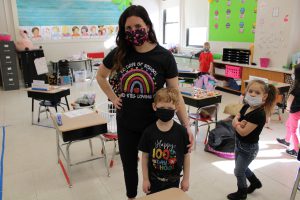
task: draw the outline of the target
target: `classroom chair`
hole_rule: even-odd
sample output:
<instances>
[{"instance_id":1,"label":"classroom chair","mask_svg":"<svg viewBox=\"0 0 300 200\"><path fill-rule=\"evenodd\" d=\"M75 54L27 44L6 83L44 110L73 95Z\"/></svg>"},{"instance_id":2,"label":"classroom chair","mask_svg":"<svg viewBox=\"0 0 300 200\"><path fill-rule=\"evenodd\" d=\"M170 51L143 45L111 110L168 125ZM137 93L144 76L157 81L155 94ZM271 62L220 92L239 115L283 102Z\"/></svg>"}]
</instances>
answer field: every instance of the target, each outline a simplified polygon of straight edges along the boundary
<instances>
[{"instance_id":1,"label":"classroom chair","mask_svg":"<svg viewBox=\"0 0 300 200\"><path fill-rule=\"evenodd\" d=\"M91 87L93 81L95 78L98 70L101 64L104 57L104 52L89 52L88 54L87 52L87 57L92 60L92 76L90 84Z\"/></svg>"},{"instance_id":2,"label":"classroom chair","mask_svg":"<svg viewBox=\"0 0 300 200\"><path fill-rule=\"evenodd\" d=\"M47 119L48 117L48 111L51 115L49 108L51 107L54 107L56 112L58 111L57 108L58 106L62 108L64 112L66 110L60 105L63 103L59 102L61 101L57 102L45 100L41 101L39 103L38 120L38 124L40 121L40 115L42 112L46 112ZM44 107L43 111L42 108L42 107Z\"/></svg>"},{"instance_id":3,"label":"classroom chair","mask_svg":"<svg viewBox=\"0 0 300 200\"><path fill-rule=\"evenodd\" d=\"M99 114L104 118L107 120L107 128L108 132L100 135L100 138L102 142L102 153L106 155L103 156L108 157L107 152L108 151L103 151L103 149L107 149L107 142L112 142L113 144L113 150L111 158L109 164L110 168L112 168L114 164L114 159L115 157L118 153L118 147L117 149L118 141L117 127L116 120L116 109L112 102L108 101L108 102L100 104L97 106L97 110L99 110Z\"/></svg>"},{"instance_id":4,"label":"classroom chair","mask_svg":"<svg viewBox=\"0 0 300 200\"><path fill-rule=\"evenodd\" d=\"M63 59L58 61L58 77L60 77L61 79L60 84L62 84L62 80L65 80L63 79L62 78L62 77L66 76L69 77L71 86L75 80L73 69L70 67L69 62L68 60ZM66 84L65 82L64 84Z\"/></svg>"},{"instance_id":5,"label":"classroom chair","mask_svg":"<svg viewBox=\"0 0 300 200\"><path fill-rule=\"evenodd\" d=\"M217 104L213 105L207 106L206 107L198 108L197 112L195 113L189 113L189 119L193 121L192 125L195 127L194 138L195 136L194 143L194 149L196 149L196 146L197 136L201 126L207 126L207 129L205 137L204 144L207 144L208 136L210 129L210 125L217 122L217 117L218 109L219 105ZM203 124L198 124L201 123Z\"/></svg>"}]
</instances>

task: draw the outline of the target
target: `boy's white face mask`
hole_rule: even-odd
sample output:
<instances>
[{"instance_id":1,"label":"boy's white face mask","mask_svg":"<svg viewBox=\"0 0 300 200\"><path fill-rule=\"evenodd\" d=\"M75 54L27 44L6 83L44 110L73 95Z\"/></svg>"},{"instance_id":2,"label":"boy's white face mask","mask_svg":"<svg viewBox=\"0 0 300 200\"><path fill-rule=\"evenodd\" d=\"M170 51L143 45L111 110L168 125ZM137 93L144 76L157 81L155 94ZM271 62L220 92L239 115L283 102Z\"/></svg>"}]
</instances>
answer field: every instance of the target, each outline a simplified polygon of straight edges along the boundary
<instances>
[{"instance_id":1,"label":"boy's white face mask","mask_svg":"<svg viewBox=\"0 0 300 200\"><path fill-rule=\"evenodd\" d=\"M247 93L244 100L252 107L254 107L262 105L264 103L262 99L262 96L257 96L253 97Z\"/></svg>"}]
</instances>

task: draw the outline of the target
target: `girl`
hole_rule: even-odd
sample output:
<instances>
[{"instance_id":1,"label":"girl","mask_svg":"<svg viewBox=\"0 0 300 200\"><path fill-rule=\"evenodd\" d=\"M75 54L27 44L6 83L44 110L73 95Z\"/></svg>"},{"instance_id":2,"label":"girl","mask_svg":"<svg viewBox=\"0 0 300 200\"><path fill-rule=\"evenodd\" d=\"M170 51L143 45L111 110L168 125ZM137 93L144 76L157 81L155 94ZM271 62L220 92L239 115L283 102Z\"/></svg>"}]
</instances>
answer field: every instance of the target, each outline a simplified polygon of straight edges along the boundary
<instances>
[{"instance_id":1,"label":"girl","mask_svg":"<svg viewBox=\"0 0 300 200\"><path fill-rule=\"evenodd\" d=\"M240 112L233 120L232 124L236 131L235 161L235 166L234 173L237 179L238 192L233 193L229 194L226 198L233 200L247 199L247 193L252 193L254 190L262 187L262 184L252 171L248 167L255 158L258 152L259 148L258 142L259 140L259 136L266 122L266 118L271 115L272 110L275 105L276 96L277 92L275 87L272 85L268 85L264 82L260 80L252 80L248 85L246 90L246 94L244 99L245 103ZM246 178L250 181L250 186L247 188Z\"/></svg>"},{"instance_id":2,"label":"girl","mask_svg":"<svg viewBox=\"0 0 300 200\"><path fill-rule=\"evenodd\" d=\"M292 79L296 80L295 81L293 88L291 91L287 101L287 106L286 110L289 112L289 116L286 123L286 137L282 139L278 138L277 139L278 142L289 147L285 152L294 157L297 157L298 153L298 148L299 142L296 130L298 126L298 121L300 118L300 63L295 66L294 74L292 75Z\"/></svg>"}]
</instances>

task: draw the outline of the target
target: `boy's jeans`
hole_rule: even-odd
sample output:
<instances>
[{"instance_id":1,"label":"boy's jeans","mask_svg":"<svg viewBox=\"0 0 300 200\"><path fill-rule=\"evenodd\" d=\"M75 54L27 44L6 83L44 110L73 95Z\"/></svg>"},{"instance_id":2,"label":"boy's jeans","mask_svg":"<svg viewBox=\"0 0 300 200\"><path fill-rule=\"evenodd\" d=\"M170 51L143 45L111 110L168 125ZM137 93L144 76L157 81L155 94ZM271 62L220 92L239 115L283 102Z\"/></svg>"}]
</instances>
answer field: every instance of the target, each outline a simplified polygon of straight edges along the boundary
<instances>
[{"instance_id":1,"label":"boy's jeans","mask_svg":"<svg viewBox=\"0 0 300 200\"><path fill-rule=\"evenodd\" d=\"M236 138L235 155L235 166L234 173L237 178L237 186L242 189L247 187L247 182L246 178L251 176L254 174L248 167L253 160L254 160L257 155L259 148L258 143L245 143L241 142L238 138Z\"/></svg>"}]
</instances>

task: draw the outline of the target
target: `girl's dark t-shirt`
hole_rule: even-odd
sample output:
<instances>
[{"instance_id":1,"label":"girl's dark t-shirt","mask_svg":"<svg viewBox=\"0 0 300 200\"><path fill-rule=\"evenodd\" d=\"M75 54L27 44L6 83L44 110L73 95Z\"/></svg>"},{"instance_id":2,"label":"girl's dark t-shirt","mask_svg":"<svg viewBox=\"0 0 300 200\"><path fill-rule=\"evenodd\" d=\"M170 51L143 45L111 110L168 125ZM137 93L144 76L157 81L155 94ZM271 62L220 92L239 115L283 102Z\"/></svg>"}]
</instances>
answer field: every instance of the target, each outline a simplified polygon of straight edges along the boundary
<instances>
[{"instance_id":1,"label":"girl's dark t-shirt","mask_svg":"<svg viewBox=\"0 0 300 200\"><path fill-rule=\"evenodd\" d=\"M295 113L300 111L300 87L296 87L289 93L292 94L294 97L294 99L291 105L290 109L290 113Z\"/></svg>"},{"instance_id":2,"label":"girl's dark t-shirt","mask_svg":"<svg viewBox=\"0 0 300 200\"><path fill-rule=\"evenodd\" d=\"M173 56L170 52L158 44L155 48L145 53L139 53L134 50L130 50L125 57L123 64L124 64L123 69L120 71L115 73L112 81L109 82L113 83L112 87L116 94L122 98L122 108L117 111L117 122L131 130L141 132L149 125L157 120L153 110L152 105L155 93L165 85L166 79L170 79L178 76L177 65ZM112 69L115 60L114 56L117 49L114 49L107 55L103 61L104 66L109 69Z\"/></svg>"},{"instance_id":3,"label":"girl's dark t-shirt","mask_svg":"<svg viewBox=\"0 0 300 200\"><path fill-rule=\"evenodd\" d=\"M245 104L240 111L240 114L241 116L239 121L246 120L246 121L257 125L257 127L250 133L246 136L240 136L237 132L236 134L237 138L244 143L257 143L259 140L259 136L266 122L266 115L263 107L260 107L254 110L249 112L250 113L245 114L247 110L250 106L247 104Z\"/></svg>"}]
</instances>

